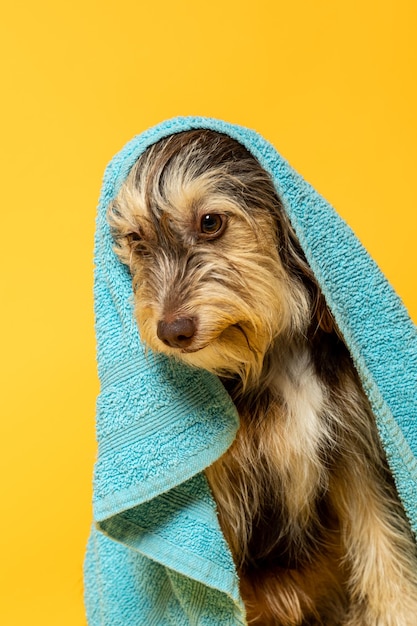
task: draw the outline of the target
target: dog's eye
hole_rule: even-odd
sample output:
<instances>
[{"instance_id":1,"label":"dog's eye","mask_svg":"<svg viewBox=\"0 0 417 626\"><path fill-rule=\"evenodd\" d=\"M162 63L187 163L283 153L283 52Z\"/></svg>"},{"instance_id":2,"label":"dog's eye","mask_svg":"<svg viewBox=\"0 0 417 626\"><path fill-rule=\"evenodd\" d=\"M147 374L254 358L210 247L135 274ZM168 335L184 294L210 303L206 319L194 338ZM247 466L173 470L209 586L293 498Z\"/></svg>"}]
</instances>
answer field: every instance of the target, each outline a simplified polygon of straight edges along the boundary
<instances>
[{"instance_id":1,"label":"dog's eye","mask_svg":"<svg viewBox=\"0 0 417 626\"><path fill-rule=\"evenodd\" d=\"M131 244L135 242L141 241L141 235L137 232L132 232L127 235L127 239L129 244Z\"/></svg>"},{"instance_id":2,"label":"dog's eye","mask_svg":"<svg viewBox=\"0 0 417 626\"><path fill-rule=\"evenodd\" d=\"M225 216L218 214L206 214L201 218L200 227L200 232L207 237L219 236L224 229L226 222Z\"/></svg>"}]
</instances>

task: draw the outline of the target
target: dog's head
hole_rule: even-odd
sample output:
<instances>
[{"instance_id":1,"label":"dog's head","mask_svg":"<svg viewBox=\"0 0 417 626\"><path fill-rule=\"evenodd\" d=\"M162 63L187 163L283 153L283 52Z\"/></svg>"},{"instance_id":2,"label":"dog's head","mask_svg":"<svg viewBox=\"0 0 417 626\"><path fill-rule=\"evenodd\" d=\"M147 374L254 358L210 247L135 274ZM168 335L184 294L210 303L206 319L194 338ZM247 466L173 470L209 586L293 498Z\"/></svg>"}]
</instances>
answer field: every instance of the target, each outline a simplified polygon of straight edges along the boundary
<instances>
[{"instance_id":1,"label":"dog's head","mask_svg":"<svg viewBox=\"0 0 417 626\"><path fill-rule=\"evenodd\" d=\"M313 279L269 176L254 157L240 144L226 135L206 130L196 130L173 135L152 146L138 159L109 210L109 219L119 258L130 267L135 295L135 311L142 340L153 349L224 376L239 374L244 382L260 374L265 355L279 335L306 332L311 320L312 301L316 299Z\"/></svg>"}]
</instances>

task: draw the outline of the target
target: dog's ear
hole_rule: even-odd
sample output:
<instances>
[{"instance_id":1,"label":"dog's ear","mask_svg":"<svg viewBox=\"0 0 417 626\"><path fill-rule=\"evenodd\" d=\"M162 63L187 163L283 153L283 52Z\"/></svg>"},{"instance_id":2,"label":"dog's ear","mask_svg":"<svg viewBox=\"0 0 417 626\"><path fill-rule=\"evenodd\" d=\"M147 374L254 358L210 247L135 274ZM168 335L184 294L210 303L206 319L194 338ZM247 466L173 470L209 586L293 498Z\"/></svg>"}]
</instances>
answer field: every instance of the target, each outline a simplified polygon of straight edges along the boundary
<instances>
[{"instance_id":1,"label":"dog's ear","mask_svg":"<svg viewBox=\"0 0 417 626\"><path fill-rule=\"evenodd\" d=\"M279 254L284 265L291 276L303 283L310 297L310 331L314 336L319 328L326 334L336 333L343 341L343 336L339 330L332 314L327 304L318 282L306 258L303 250L289 219L284 210L279 200L276 212L276 218L279 246Z\"/></svg>"},{"instance_id":2,"label":"dog's ear","mask_svg":"<svg viewBox=\"0 0 417 626\"><path fill-rule=\"evenodd\" d=\"M344 337L337 324L326 302L325 298L317 284L316 299L313 311L312 320L310 327L314 335L319 328L326 334L335 334L343 342L345 342Z\"/></svg>"},{"instance_id":3,"label":"dog's ear","mask_svg":"<svg viewBox=\"0 0 417 626\"><path fill-rule=\"evenodd\" d=\"M319 327L326 333L331 333L335 331L339 334L335 321L327 305L324 297L322 293L318 291L314 315L315 320L317 327Z\"/></svg>"}]
</instances>

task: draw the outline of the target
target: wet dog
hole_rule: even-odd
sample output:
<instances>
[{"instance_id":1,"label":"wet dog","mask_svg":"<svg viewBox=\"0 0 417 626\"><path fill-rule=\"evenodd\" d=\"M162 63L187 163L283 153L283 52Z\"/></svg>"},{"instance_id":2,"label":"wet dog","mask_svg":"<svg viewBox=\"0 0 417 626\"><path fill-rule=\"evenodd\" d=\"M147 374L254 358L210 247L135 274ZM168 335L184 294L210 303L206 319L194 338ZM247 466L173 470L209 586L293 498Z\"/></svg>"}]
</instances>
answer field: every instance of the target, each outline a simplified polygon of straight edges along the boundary
<instances>
[{"instance_id":1,"label":"wet dog","mask_svg":"<svg viewBox=\"0 0 417 626\"><path fill-rule=\"evenodd\" d=\"M155 144L138 159L108 212L117 254L130 269L135 297L135 312L142 340L152 349L218 374L237 406L241 425L233 446L205 472L217 504L220 523L235 561L250 625L411 626L417 621L417 561L415 545L384 457L371 410L346 347L286 215L269 175L243 146L227 136L205 129L176 134Z\"/></svg>"}]
</instances>

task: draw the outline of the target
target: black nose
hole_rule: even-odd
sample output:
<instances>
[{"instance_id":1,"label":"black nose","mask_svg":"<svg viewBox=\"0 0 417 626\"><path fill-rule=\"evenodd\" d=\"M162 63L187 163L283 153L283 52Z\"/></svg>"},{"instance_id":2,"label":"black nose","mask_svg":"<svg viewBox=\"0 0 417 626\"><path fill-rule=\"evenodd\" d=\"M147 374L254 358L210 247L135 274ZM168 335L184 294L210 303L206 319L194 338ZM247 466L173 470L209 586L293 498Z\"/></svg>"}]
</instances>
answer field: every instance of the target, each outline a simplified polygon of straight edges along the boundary
<instances>
[{"instance_id":1,"label":"black nose","mask_svg":"<svg viewBox=\"0 0 417 626\"><path fill-rule=\"evenodd\" d=\"M157 327L157 335L162 342L167 345L174 348L186 348L191 344L196 331L196 326L195 321L191 318L178 318L171 322L167 322L162 320L159 321Z\"/></svg>"}]
</instances>

